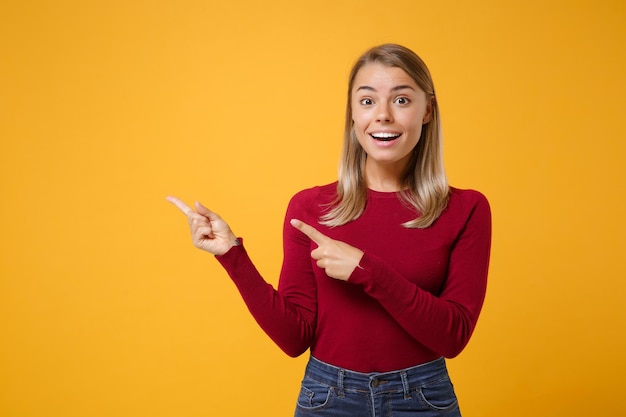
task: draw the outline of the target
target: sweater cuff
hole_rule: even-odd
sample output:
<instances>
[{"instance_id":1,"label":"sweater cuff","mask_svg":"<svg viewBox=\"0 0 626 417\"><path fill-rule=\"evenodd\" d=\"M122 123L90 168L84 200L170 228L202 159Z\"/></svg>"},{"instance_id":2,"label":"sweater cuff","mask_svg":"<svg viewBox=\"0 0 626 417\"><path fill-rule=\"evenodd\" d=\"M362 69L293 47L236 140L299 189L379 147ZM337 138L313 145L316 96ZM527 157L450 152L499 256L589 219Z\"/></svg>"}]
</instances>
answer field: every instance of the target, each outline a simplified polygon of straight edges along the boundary
<instances>
[{"instance_id":1,"label":"sweater cuff","mask_svg":"<svg viewBox=\"0 0 626 417\"><path fill-rule=\"evenodd\" d=\"M225 253L221 255L215 255L215 257L224 268L228 271L233 270L240 262L242 258L248 258L247 252L243 244L243 238L238 237L239 244L233 246Z\"/></svg>"},{"instance_id":2,"label":"sweater cuff","mask_svg":"<svg viewBox=\"0 0 626 417\"><path fill-rule=\"evenodd\" d=\"M364 285L371 281L373 271L375 267L375 262L372 258L368 253L364 253L358 265L354 270L348 279L349 283Z\"/></svg>"}]
</instances>

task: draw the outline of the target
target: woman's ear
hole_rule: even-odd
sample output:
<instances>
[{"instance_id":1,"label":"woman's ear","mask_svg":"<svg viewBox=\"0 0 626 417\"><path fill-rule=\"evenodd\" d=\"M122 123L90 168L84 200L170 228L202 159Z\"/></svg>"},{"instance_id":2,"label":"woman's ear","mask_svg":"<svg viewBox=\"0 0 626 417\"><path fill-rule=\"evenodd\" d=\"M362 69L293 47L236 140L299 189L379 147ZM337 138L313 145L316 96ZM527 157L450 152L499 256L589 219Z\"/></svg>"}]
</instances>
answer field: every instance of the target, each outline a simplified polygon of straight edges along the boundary
<instances>
[{"instance_id":1,"label":"woman's ear","mask_svg":"<svg viewBox=\"0 0 626 417\"><path fill-rule=\"evenodd\" d=\"M432 119L434 104L435 97L431 96L428 100L427 106L426 107L426 111L423 118L423 124L425 124L429 123Z\"/></svg>"}]
</instances>

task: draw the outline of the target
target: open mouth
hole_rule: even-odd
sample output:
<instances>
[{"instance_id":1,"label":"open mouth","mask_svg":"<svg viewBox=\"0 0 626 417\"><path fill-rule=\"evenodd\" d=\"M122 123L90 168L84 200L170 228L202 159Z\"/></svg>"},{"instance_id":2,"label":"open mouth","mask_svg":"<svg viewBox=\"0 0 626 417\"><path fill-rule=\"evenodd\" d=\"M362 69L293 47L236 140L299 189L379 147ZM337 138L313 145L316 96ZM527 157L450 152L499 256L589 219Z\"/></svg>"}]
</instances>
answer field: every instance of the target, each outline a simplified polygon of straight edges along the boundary
<instances>
[{"instance_id":1,"label":"open mouth","mask_svg":"<svg viewBox=\"0 0 626 417\"><path fill-rule=\"evenodd\" d=\"M371 133L370 136L376 140L383 141L391 141L396 139L400 137L402 135L398 133L381 132L377 132L375 133Z\"/></svg>"}]
</instances>

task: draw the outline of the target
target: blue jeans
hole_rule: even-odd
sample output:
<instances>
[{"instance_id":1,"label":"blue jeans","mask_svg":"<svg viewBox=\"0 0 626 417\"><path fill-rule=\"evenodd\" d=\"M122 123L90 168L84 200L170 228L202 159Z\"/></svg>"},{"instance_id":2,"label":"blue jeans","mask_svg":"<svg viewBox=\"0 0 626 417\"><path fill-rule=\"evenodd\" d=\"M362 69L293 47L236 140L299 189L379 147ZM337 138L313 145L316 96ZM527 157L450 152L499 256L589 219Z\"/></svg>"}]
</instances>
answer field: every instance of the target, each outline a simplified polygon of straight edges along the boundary
<instances>
[{"instance_id":1,"label":"blue jeans","mask_svg":"<svg viewBox=\"0 0 626 417\"><path fill-rule=\"evenodd\" d=\"M297 403L295 417L315 416L322 417L461 417L458 402L443 358L417 366L397 371L381 373L360 373L339 368L325 363L311 357L307 366Z\"/></svg>"}]
</instances>

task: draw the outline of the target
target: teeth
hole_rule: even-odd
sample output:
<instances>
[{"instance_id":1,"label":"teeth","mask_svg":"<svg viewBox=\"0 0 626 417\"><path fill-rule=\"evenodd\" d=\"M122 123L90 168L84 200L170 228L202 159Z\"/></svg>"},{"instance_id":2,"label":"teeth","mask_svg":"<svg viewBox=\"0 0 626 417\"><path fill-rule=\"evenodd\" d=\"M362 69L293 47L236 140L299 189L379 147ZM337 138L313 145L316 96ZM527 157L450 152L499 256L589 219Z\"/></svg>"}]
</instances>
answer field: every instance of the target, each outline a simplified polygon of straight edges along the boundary
<instances>
[{"instance_id":1,"label":"teeth","mask_svg":"<svg viewBox=\"0 0 626 417\"><path fill-rule=\"evenodd\" d=\"M385 139L396 138L400 136L400 134L391 133L385 132L380 132L376 133L372 133L371 136L378 139Z\"/></svg>"}]
</instances>

